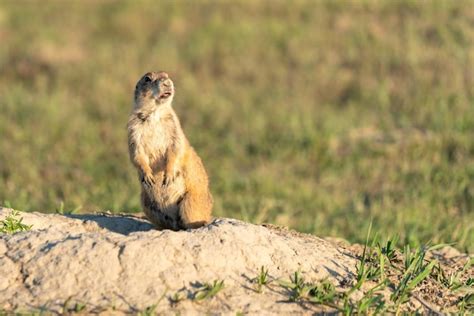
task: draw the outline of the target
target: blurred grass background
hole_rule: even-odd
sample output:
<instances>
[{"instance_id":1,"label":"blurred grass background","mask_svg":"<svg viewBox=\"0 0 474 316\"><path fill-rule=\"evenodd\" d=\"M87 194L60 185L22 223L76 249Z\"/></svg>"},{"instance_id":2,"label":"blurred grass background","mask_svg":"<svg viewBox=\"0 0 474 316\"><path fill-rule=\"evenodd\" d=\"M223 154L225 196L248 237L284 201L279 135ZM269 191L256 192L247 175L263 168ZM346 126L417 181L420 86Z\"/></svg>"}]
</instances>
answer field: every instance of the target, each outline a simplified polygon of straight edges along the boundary
<instances>
[{"instance_id":1,"label":"blurred grass background","mask_svg":"<svg viewBox=\"0 0 474 316\"><path fill-rule=\"evenodd\" d=\"M315 234L342 237L352 241L363 241L369 221L384 236L399 234L402 242L454 242L461 250L474 251L474 1L315 1L1 1L0 11L0 203L21 210L55 211L60 208L65 210L131 212L140 211L138 179L127 157L126 124L135 82L148 70L167 70L178 87L174 105L186 133L207 167L215 200L215 215L234 217L258 223L272 222Z\"/></svg>"}]
</instances>

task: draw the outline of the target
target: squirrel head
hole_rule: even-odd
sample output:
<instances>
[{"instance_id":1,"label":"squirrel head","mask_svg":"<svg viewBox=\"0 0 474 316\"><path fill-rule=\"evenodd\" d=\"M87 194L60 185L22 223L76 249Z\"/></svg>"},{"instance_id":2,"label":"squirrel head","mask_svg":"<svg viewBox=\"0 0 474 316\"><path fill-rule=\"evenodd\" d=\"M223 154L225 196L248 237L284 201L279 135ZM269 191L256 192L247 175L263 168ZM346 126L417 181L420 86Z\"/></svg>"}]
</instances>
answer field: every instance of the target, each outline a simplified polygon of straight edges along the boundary
<instances>
[{"instance_id":1,"label":"squirrel head","mask_svg":"<svg viewBox=\"0 0 474 316\"><path fill-rule=\"evenodd\" d=\"M174 96L175 91L173 81L171 80L166 72L161 71L159 72L150 72L144 75L138 82L135 89L134 100L134 105L135 109L146 107L153 107L165 105L170 105Z\"/></svg>"}]
</instances>

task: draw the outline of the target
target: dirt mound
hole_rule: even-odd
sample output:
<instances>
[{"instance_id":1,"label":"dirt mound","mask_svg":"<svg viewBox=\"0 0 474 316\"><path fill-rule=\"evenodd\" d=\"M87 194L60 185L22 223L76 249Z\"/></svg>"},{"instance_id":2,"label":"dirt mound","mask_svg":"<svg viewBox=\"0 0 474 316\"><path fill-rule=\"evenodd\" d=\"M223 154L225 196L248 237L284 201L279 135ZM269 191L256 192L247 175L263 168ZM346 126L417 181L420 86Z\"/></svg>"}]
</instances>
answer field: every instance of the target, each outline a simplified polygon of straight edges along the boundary
<instances>
[{"instance_id":1,"label":"dirt mound","mask_svg":"<svg viewBox=\"0 0 474 316\"><path fill-rule=\"evenodd\" d=\"M32 226L31 230L10 235L0 235L0 307L9 310L45 310L61 312L65 306L83 307L90 311L110 311L135 312L151 306L156 310L171 309L176 312L221 312L225 313L248 312L288 313L304 311L298 304L288 304L288 295L282 290L268 290L258 293L252 280L262 266L268 267L270 279L286 279L296 271L300 271L309 280L332 279L338 283L353 275L356 260L328 242L319 238L250 224L231 219L216 219L208 226L194 230L176 232L156 230L142 218L105 215L52 215L37 213L21 213L24 223ZM224 280L224 287L213 299L201 300L198 304L193 298L202 285L215 280ZM5 218L11 211L5 208L0 210L0 219ZM178 303L172 301L186 298Z\"/></svg>"},{"instance_id":2,"label":"dirt mound","mask_svg":"<svg viewBox=\"0 0 474 316\"><path fill-rule=\"evenodd\" d=\"M156 312L191 314L199 313L224 314L248 313L253 314L310 314L322 312L350 311L353 307L360 311L365 301L370 299L371 308L384 308L384 299L388 302L394 290L391 286L375 291L376 282L369 282L358 288L357 281L363 248L326 240L269 225L259 226L232 219L216 219L208 225L199 229L184 231L156 230L144 219L132 216L103 215L59 215L35 213L18 213L23 219L23 224L32 225L31 230L8 234L0 234L0 311L46 311L55 313L76 312L115 314L145 312L152 314ZM432 288L439 289L434 281L424 282L426 291L408 295L407 309L434 312L441 310L442 306L429 299ZM394 252L392 262L394 267L402 271L401 255ZM383 274L397 284L397 274L391 275L388 263ZM341 294L350 292L352 305L345 306ZM0 208L0 221L10 216L11 209ZM452 304L457 304L458 296L451 296ZM468 256L455 253L465 261ZM261 287L255 278L260 274Z\"/></svg>"}]
</instances>

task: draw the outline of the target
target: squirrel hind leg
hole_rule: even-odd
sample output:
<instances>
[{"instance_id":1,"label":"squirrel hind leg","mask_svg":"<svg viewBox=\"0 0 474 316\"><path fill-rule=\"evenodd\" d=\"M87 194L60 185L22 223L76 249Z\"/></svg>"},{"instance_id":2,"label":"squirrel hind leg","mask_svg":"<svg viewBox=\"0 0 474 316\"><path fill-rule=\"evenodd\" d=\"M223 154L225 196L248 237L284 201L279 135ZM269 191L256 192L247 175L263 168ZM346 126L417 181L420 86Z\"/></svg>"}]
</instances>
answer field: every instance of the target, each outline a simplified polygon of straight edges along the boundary
<instances>
[{"instance_id":1,"label":"squirrel hind leg","mask_svg":"<svg viewBox=\"0 0 474 316\"><path fill-rule=\"evenodd\" d=\"M141 192L141 197L142 207L144 212L146 216L152 223L157 229L161 230L166 228L162 220L161 212L156 203L153 199L150 198L148 194L144 191Z\"/></svg>"},{"instance_id":2,"label":"squirrel hind leg","mask_svg":"<svg viewBox=\"0 0 474 316\"><path fill-rule=\"evenodd\" d=\"M209 223L211 219L212 199L209 194L200 194L193 192L187 192L179 204L179 218L180 226L184 229L192 229L201 227Z\"/></svg>"}]
</instances>

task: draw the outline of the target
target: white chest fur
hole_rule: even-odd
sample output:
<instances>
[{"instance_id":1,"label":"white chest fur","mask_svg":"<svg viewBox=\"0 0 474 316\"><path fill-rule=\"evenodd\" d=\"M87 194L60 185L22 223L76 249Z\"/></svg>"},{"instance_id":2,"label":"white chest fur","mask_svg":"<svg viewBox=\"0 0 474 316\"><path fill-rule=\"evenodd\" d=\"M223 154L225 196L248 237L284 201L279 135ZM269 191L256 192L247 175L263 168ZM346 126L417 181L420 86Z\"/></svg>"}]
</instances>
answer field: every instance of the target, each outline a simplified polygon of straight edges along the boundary
<instances>
[{"instance_id":1,"label":"white chest fur","mask_svg":"<svg viewBox=\"0 0 474 316\"><path fill-rule=\"evenodd\" d=\"M161 165L162 160L164 160L166 152L173 140L175 132L174 133L175 128L173 125L173 121L166 108L164 109L158 109L149 114L146 118L138 123L134 128L132 137L135 144L137 153L144 154L149 160L150 165L152 167Z\"/></svg>"}]
</instances>

